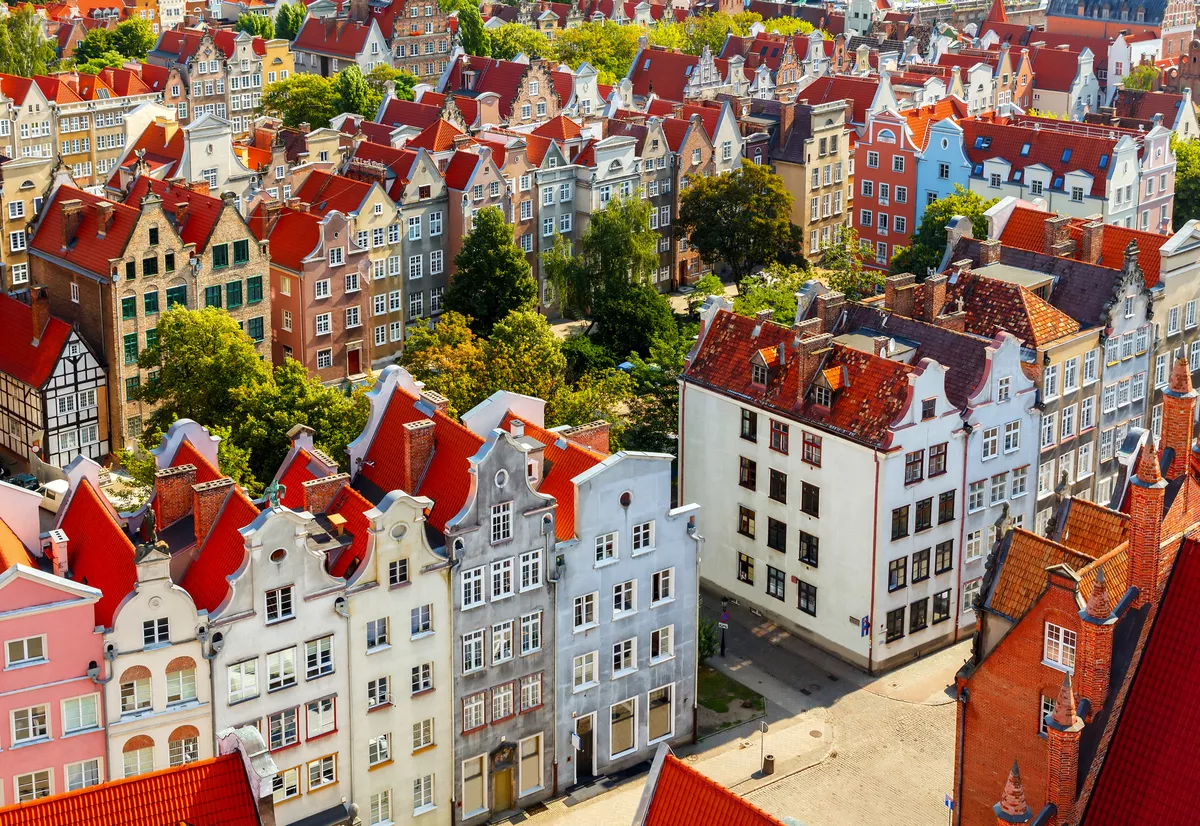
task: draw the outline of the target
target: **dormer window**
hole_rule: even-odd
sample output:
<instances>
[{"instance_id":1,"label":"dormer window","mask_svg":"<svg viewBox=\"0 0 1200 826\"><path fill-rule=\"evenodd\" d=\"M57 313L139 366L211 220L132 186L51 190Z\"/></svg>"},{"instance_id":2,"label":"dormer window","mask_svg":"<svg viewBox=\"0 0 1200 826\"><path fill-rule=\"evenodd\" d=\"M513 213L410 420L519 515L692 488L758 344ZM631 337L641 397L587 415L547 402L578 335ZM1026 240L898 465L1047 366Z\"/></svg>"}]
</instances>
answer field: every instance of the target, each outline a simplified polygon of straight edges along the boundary
<instances>
[{"instance_id":1,"label":"dormer window","mask_svg":"<svg viewBox=\"0 0 1200 826\"><path fill-rule=\"evenodd\" d=\"M831 407L831 402L832 392L830 388L818 385L813 388L813 400L816 405L827 408Z\"/></svg>"},{"instance_id":2,"label":"dormer window","mask_svg":"<svg viewBox=\"0 0 1200 826\"><path fill-rule=\"evenodd\" d=\"M765 385L767 383L768 371L766 365L756 364L751 364L752 379L752 383L758 385Z\"/></svg>"}]
</instances>

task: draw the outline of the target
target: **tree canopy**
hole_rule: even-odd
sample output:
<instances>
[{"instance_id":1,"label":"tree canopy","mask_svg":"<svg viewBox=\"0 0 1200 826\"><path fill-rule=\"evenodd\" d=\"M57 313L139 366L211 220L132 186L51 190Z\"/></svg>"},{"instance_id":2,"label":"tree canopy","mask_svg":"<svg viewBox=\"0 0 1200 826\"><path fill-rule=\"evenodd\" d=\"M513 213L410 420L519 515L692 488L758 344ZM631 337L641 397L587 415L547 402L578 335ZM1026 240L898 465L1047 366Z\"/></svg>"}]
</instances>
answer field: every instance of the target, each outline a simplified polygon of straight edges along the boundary
<instances>
[{"instance_id":1,"label":"tree canopy","mask_svg":"<svg viewBox=\"0 0 1200 826\"><path fill-rule=\"evenodd\" d=\"M650 44L670 48L676 48L687 54L700 55L706 46L715 55L719 53L729 33L739 36L746 36L754 23L762 22L762 16L756 13L745 12L734 15L721 12L690 16L681 23L672 21L660 22L649 30L648 36Z\"/></svg>"},{"instance_id":2,"label":"tree canopy","mask_svg":"<svg viewBox=\"0 0 1200 826\"><path fill-rule=\"evenodd\" d=\"M1182 139L1173 134L1171 138L1171 147L1175 155L1176 164L1175 183L1175 193L1173 211L1173 229L1178 230L1188 221L1200 215L1200 141L1196 138Z\"/></svg>"},{"instance_id":3,"label":"tree canopy","mask_svg":"<svg viewBox=\"0 0 1200 826\"><path fill-rule=\"evenodd\" d=\"M351 64L337 73L332 79L332 93L336 101L335 108L340 112L357 113L368 119L373 118L377 112L380 98L369 85L358 64Z\"/></svg>"},{"instance_id":4,"label":"tree canopy","mask_svg":"<svg viewBox=\"0 0 1200 826\"><path fill-rule=\"evenodd\" d=\"M275 36L291 41L295 40L307 13L306 6L301 2L294 3L284 3L279 6L275 21Z\"/></svg>"},{"instance_id":5,"label":"tree canopy","mask_svg":"<svg viewBox=\"0 0 1200 826\"><path fill-rule=\"evenodd\" d=\"M103 62L107 65L111 65L111 54L116 54L124 60L142 60L150 50L154 48L156 38L149 22L140 18L130 18L118 24L114 29L98 28L90 30L77 45L75 51L76 68L82 70L82 64L96 64Z\"/></svg>"},{"instance_id":6,"label":"tree canopy","mask_svg":"<svg viewBox=\"0 0 1200 826\"><path fill-rule=\"evenodd\" d=\"M1125 77L1122 84L1125 89L1151 91L1158 87L1160 77L1160 69L1152 63L1141 63L1131 69L1129 74Z\"/></svg>"},{"instance_id":7,"label":"tree canopy","mask_svg":"<svg viewBox=\"0 0 1200 826\"><path fill-rule=\"evenodd\" d=\"M784 258L796 258L796 237L790 219L793 198L781 178L765 166L743 161L741 167L725 175L699 177L692 181L681 197L679 215L675 227L675 234L688 238L706 262L724 261L728 264L735 280L739 282L756 268Z\"/></svg>"},{"instance_id":8,"label":"tree canopy","mask_svg":"<svg viewBox=\"0 0 1200 826\"><path fill-rule=\"evenodd\" d=\"M244 13L239 15L235 23L235 30L244 31L252 35L268 40L275 38L275 24L269 16Z\"/></svg>"},{"instance_id":9,"label":"tree canopy","mask_svg":"<svg viewBox=\"0 0 1200 826\"><path fill-rule=\"evenodd\" d=\"M254 494L262 491L263 481L271 478L288 450L287 431L297 422L315 428L317 445L345 466L345 446L360 433L366 421L367 403L361 391L348 395L309 377L303 365L291 359L273 369L262 360L253 343L228 314L214 307L196 311L174 306L159 316L157 341L139 355L139 367L158 370L157 379L138 388L134 397L159 407L148 418L141 444L154 448L163 432L178 418L191 418L223 437L220 459L223 470ZM137 457L130 457L131 468L137 476Z\"/></svg>"},{"instance_id":10,"label":"tree canopy","mask_svg":"<svg viewBox=\"0 0 1200 826\"><path fill-rule=\"evenodd\" d=\"M825 280L829 287L842 293L850 300L858 300L875 295L884 286L885 276L881 271L862 268L862 248L858 233L852 228L840 226L835 229L833 243L823 249L822 268L825 272Z\"/></svg>"},{"instance_id":11,"label":"tree canopy","mask_svg":"<svg viewBox=\"0 0 1200 826\"><path fill-rule=\"evenodd\" d=\"M471 0L440 0L440 6L447 13L457 12L459 42L465 53L477 56L490 56L490 39L488 33L485 29L479 10L479 5Z\"/></svg>"},{"instance_id":12,"label":"tree canopy","mask_svg":"<svg viewBox=\"0 0 1200 826\"><path fill-rule=\"evenodd\" d=\"M34 6L26 4L19 6L10 6L8 15L0 26L0 72L27 77L46 73L55 56L54 45L43 35L42 22Z\"/></svg>"},{"instance_id":13,"label":"tree canopy","mask_svg":"<svg viewBox=\"0 0 1200 826\"><path fill-rule=\"evenodd\" d=\"M586 22L579 26L567 29L557 34L553 43L554 58L575 70L586 61L599 72L598 81L604 84L613 84L626 75L638 49L638 40L641 30L636 27L619 24L609 19L599 22Z\"/></svg>"},{"instance_id":14,"label":"tree canopy","mask_svg":"<svg viewBox=\"0 0 1200 826\"><path fill-rule=\"evenodd\" d=\"M912 273L922 282L930 270L937 271L945 252L947 227L956 216L963 216L971 218L974 238L987 238L987 222L984 212L996 203L998 199L985 200L976 192L956 184L954 193L932 202L926 207L920 226L912 238L912 243L892 259L890 266L892 273Z\"/></svg>"},{"instance_id":15,"label":"tree canopy","mask_svg":"<svg viewBox=\"0 0 1200 826\"><path fill-rule=\"evenodd\" d=\"M330 80L314 73L295 73L286 78L267 85L262 96L261 111L278 116L286 126L295 127L307 122L313 129L328 126L332 118L337 115L336 100Z\"/></svg>"},{"instance_id":16,"label":"tree canopy","mask_svg":"<svg viewBox=\"0 0 1200 826\"><path fill-rule=\"evenodd\" d=\"M417 76L408 71L392 67L381 63L369 71L365 76L366 81L371 90L371 113L369 117L374 118L379 106L386 91L386 83L390 81L394 84L394 92L396 97L401 100L414 100L414 86L419 82Z\"/></svg>"},{"instance_id":17,"label":"tree canopy","mask_svg":"<svg viewBox=\"0 0 1200 826\"><path fill-rule=\"evenodd\" d=\"M734 301L734 311L740 315L753 316L761 310L771 309L775 321L789 326L794 322L797 305L796 293L805 281L812 277L811 272L806 268L775 263L756 274L745 279L740 286L738 295Z\"/></svg>"},{"instance_id":18,"label":"tree canopy","mask_svg":"<svg viewBox=\"0 0 1200 826\"><path fill-rule=\"evenodd\" d=\"M475 214L472 229L464 238L462 247L455 258L457 270L445 293L445 308L472 318L471 328L481 334L489 334L495 324L514 310L532 309L537 295L537 286L525 255L515 243L512 226L507 223L501 210L495 207L488 207Z\"/></svg>"},{"instance_id":19,"label":"tree canopy","mask_svg":"<svg viewBox=\"0 0 1200 826\"><path fill-rule=\"evenodd\" d=\"M491 56L498 59L511 60L519 54L530 56L552 57L554 53L549 39L544 33L519 23L506 23L488 32Z\"/></svg>"}]
</instances>

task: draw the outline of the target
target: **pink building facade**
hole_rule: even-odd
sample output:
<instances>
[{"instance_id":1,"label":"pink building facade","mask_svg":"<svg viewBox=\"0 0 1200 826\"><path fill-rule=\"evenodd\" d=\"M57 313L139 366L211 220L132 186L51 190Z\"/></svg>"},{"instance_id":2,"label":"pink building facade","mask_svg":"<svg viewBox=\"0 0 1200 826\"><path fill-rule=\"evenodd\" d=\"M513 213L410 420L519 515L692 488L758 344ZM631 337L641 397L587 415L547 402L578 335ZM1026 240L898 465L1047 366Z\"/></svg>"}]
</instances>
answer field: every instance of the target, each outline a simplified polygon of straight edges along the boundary
<instances>
[{"instance_id":1,"label":"pink building facade","mask_svg":"<svg viewBox=\"0 0 1200 826\"><path fill-rule=\"evenodd\" d=\"M69 581L23 564L14 564L0 572L0 643L3 647L3 669L0 673L0 717L5 722L0 730L0 806L91 786L106 779L104 718L102 688L92 677L103 678L102 634L96 626L95 605L102 595L98 589Z\"/></svg>"}]
</instances>

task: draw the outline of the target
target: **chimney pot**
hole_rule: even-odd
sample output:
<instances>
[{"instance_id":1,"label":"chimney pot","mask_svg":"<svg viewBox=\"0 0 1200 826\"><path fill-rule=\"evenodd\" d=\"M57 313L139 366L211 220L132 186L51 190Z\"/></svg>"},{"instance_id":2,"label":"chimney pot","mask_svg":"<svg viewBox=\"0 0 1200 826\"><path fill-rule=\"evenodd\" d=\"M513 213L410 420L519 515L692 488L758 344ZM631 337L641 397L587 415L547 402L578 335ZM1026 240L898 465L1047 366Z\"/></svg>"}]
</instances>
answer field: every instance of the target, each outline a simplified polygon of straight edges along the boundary
<instances>
[{"instance_id":1,"label":"chimney pot","mask_svg":"<svg viewBox=\"0 0 1200 826\"><path fill-rule=\"evenodd\" d=\"M194 535L197 545L201 545L207 537L234 483L230 477L192 485L192 506Z\"/></svg>"},{"instance_id":2,"label":"chimney pot","mask_svg":"<svg viewBox=\"0 0 1200 826\"><path fill-rule=\"evenodd\" d=\"M197 467L191 463L159 470L155 475L155 506L157 517L157 527L164 529L190 513L192 505L192 487L196 482Z\"/></svg>"}]
</instances>

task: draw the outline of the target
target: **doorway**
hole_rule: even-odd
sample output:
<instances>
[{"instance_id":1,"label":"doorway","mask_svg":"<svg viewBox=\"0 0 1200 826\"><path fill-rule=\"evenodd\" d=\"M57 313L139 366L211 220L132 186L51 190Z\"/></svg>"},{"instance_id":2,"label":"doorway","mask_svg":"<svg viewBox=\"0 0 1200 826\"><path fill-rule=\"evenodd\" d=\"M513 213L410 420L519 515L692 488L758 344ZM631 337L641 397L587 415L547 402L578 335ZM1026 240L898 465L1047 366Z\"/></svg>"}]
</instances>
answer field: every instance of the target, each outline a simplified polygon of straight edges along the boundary
<instances>
[{"instance_id":1,"label":"doorway","mask_svg":"<svg viewBox=\"0 0 1200 826\"><path fill-rule=\"evenodd\" d=\"M350 349L347 353L347 365L348 375L353 376L357 375L362 372L361 359L361 350L357 349Z\"/></svg>"},{"instance_id":2,"label":"doorway","mask_svg":"<svg viewBox=\"0 0 1200 826\"><path fill-rule=\"evenodd\" d=\"M575 756L576 784L589 782L595 777L594 756L594 721L595 717L594 713L579 717L575 721L575 732L579 739L578 749Z\"/></svg>"},{"instance_id":3,"label":"doorway","mask_svg":"<svg viewBox=\"0 0 1200 826\"><path fill-rule=\"evenodd\" d=\"M492 775L492 812L497 813L507 811L513 808L513 779L514 773L513 768L510 766L506 768L494 771Z\"/></svg>"}]
</instances>

